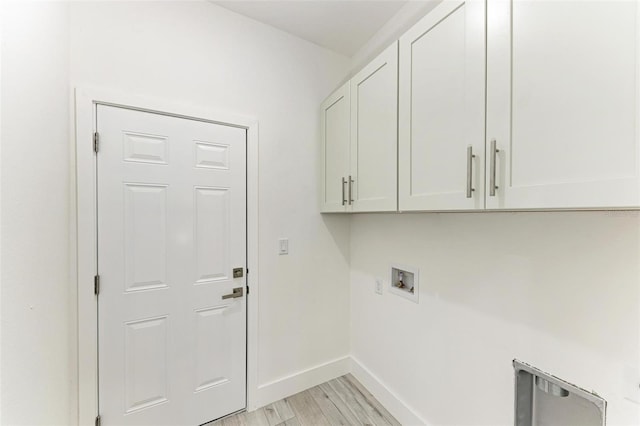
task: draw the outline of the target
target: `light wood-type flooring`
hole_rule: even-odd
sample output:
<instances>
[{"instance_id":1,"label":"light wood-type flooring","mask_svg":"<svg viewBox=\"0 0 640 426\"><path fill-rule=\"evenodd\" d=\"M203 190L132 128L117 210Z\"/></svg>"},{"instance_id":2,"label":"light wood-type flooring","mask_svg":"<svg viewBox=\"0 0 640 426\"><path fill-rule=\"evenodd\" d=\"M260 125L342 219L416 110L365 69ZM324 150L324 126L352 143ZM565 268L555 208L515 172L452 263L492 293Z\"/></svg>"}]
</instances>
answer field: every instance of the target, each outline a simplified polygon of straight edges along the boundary
<instances>
[{"instance_id":1,"label":"light wood-type flooring","mask_svg":"<svg viewBox=\"0 0 640 426\"><path fill-rule=\"evenodd\" d=\"M349 425L400 426L400 424L352 375L348 374L274 403L250 413L241 413L209 423L203 426L320 426Z\"/></svg>"}]
</instances>

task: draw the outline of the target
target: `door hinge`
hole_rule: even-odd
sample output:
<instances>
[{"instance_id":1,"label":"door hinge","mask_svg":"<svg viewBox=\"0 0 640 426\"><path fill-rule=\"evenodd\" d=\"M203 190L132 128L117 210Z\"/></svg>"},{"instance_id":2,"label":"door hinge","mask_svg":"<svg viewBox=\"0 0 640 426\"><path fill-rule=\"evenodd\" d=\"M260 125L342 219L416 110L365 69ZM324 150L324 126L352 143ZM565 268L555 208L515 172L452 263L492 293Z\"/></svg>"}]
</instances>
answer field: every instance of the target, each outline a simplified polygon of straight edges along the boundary
<instances>
[{"instance_id":1,"label":"door hinge","mask_svg":"<svg viewBox=\"0 0 640 426\"><path fill-rule=\"evenodd\" d=\"M250 291L250 290L249 286L246 286L246 294L249 295Z\"/></svg>"},{"instance_id":2,"label":"door hinge","mask_svg":"<svg viewBox=\"0 0 640 426\"><path fill-rule=\"evenodd\" d=\"M94 278L94 293L95 295L99 295L100 291L100 277L99 275L95 275Z\"/></svg>"},{"instance_id":3,"label":"door hinge","mask_svg":"<svg viewBox=\"0 0 640 426\"><path fill-rule=\"evenodd\" d=\"M101 417L99 414L95 419L95 426L101 426Z\"/></svg>"},{"instance_id":4,"label":"door hinge","mask_svg":"<svg viewBox=\"0 0 640 426\"><path fill-rule=\"evenodd\" d=\"M93 137L93 148L95 153L98 153L99 149L99 136L98 132L94 132Z\"/></svg>"}]
</instances>

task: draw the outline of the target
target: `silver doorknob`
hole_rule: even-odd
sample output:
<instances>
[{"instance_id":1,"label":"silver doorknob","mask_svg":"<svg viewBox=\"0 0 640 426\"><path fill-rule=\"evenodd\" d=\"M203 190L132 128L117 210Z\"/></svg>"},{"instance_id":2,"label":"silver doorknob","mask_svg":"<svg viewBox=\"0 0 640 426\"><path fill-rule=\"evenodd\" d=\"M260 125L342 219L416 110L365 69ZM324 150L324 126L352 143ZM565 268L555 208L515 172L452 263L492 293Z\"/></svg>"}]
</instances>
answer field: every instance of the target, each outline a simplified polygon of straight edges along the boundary
<instances>
[{"instance_id":1,"label":"silver doorknob","mask_svg":"<svg viewBox=\"0 0 640 426\"><path fill-rule=\"evenodd\" d=\"M242 297L244 294L244 287L237 287L239 288L234 288L232 293L230 294L224 295L223 294L222 299L226 299Z\"/></svg>"}]
</instances>

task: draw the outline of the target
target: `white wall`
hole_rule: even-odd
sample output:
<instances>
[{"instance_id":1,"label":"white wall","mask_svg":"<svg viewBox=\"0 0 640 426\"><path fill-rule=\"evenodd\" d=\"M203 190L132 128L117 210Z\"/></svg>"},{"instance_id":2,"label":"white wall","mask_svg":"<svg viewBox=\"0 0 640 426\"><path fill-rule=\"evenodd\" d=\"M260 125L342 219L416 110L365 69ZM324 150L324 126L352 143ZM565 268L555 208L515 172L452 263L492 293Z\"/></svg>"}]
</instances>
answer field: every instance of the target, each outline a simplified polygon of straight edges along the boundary
<instances>
[{"instance_id":1,"label":"white wall","mask_svg":"<svg viewBox=\"0 0 640 426\"><path fill-rule=\"evenodd\" d=\"M266 384L349 354L349 275L348 260L349 220L345 217L321 217L317 200L319 103L348 71L349 59L206 2L169 2L74 2L69 4L38 2L9 7L3 12L2 87L2 350L2 424L73 424L76 416L75 294L69 282L69 162L71 143L69 120L70 86L93 86L252 116L259 120L260 189L259 214L260 233L259 384ZM277 238L290 238L290 256L277 256Z\"/></svg>"},{"instance_id":2,"label":"white wall","mask_svg":"<svg viewBox=\"0 0 640 426\"><path fill-rule=\"evenodd\" d=\"M351 57L351 65L352 75L356 73L396 40L423 17L437 6L442 0L416 0L406 2L364 45Z\"/></svg>"},{"instance_id":3,"label":"white wall","mask_svg":"<svg viewBox=\"0 0 640 426\"><path fill-rule=\"evenodd\" d=\"M353 216L351 224L351 291L352 353L355 359L372 373L429 425L513 425L513 358L525 361L588 390L594 390L608 401L608 425L639 425L638 406L625 398L639 398L638 378L640 307L640 212L573 212L569 213L393 214ZM374 293L374 277L382 277L389 286L389 265L392 261L418 267L420 271L420 301L417 305L387 291L381 296Z\"/></svg>"},{"instance_id":4,"label":"white wall","mask_svg":"<svg viewBox=\"0 0 640 426\"><path fill-rule=\"evenodd\" d=\"M4 11L4 2L0 1L0 168L2 162L1 158L2 135L3 135L2 126L2 96L3 92L2 85L2 47L4 43L3 38L3 26L4 24L2 18ZM0 249L0 423L2 420L2 382L3 384L2 375L2 328L1 323L2 313L2 284L1 286L2 278L2 263L1 248ZM1 247L2 235L2 211L1 207L2 203L2 183L1 172L0 175L0 247Z\"/></svg>"},{"instance_id":5,"label":"white wall","mask_svg":"<svg viewBox=\"0 0 640 426\"><path fill-rule=\"evenodd\" d=\"M348 218L321 218L317 204L317 160L320 102L348 69L348 59L309 43L206 2L78 2L71 5L71 80L73 86L96 86L127 91L136 94L195 104L256 117L259 121L260 190L260 307L259 384L265 383L349 353L349 337L344 325L348 320L348 297L335 298L336 294L346 294L348 286ZM277 256L277 240L280 236L290 238L290 256ZM336 315L325 315L330 310Z\"/></svg>"},{"instance_id":6,"label":"white wall","mask_svg":"<svg viewBox=\"0 0 640 426\"><path fill-rule=\"evenodd\" d=\"M1 322L2 342L1 349L2 391L0 423L8 425L69 424L71 406L72 370L70 363L70 328L69 247L69 197L68 22L67 5L58 3L22 3L4 2L2 14L1 102L2 106L2 161L0 167L2 202L1 227Z\"/></svg>"},{"instance_id":7,"label":"white wall","mask_svg":"<svg viewBox=\"0 0 640 426\"><path fill-rule=\"evenodd\" d=\"M260 261L261 273L259 383L263 384L348 354L351 335L353 355L430 424L512 424L512 358L518 358L589 389L595 389L609 401L609 425L637 423L637 406L624 398L634 393L622 377L628 366L636 365L639 355L640 216L621 213L428 214L320 216L317 207L318 104L349 71L350 60L205 2L75 3L68 5L42 2L3 10L2 83L1 238L2 424L72 424L74 405L73 290L69 285L68 228L69 212L69 84L104 87L252 115L260 119ZM372 284L377 275L388 279L388 265L392 260L420 267L422 283L419 306L391 294L375 295ZM278 257L276 240L289 236L291 255ZM351 257L351 300L347 293Z\"/></svg>"}]
</instances>

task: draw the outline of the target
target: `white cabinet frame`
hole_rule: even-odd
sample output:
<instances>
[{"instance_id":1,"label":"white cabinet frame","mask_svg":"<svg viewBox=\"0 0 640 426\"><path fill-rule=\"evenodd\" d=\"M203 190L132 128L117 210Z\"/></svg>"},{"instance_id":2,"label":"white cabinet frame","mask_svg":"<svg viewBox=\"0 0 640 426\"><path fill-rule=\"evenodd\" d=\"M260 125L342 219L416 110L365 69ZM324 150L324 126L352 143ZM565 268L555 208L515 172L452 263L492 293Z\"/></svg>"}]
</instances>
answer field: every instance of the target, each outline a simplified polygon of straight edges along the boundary
<instances>
[{"instance_id":1,"label":"white cabinet frame","mask_svg":"<svg viewBox=\"0 0 640 426\"><path fill-rule=\"evenodd\" d=\"M351 163L350 172L352 180L349 184L353 201L352 212L372 212L397 211L397 133L398 71L398 44L395 42L377 57L351 79Z\"/></svg>"},{"instance_id":2,"label":"white cabinet frame","mask_svg":"<svg viewBox=\"0 0 640 426\"><path fill-rule=\"evenodd\" d=\"M636 1L622 2L489 0L487 22L487 168L495 167L495 173L488 172L486 178L487 192L486 205L487 210L562 210L636 208L640 207L640 4ZM491 180L495 177L495 195L491 194ZM497 153L493 153L490 146L495 142Z\"/></svg>"},{"instance_id":3,"label":"white cabinet frame","mask_svg":"<svg viewBox=\"0 0 640 426\"><path fill-rule=\"evenodd\" d=\"M351 186L349 173L350 163L350 131L351 121L350 82L347 82L328 97L321 105L321 152L320 203L321 211L326 213L333 212L347 212L351 210Z\"/></svg>"},{"instance_id":4,"label":"white cabinet frame","mask_svg":"<svg viewBox=\"0 0 640 426\"><path fill-rule=\"evenodd\" d=\"M399 211L439 211L484 209L485 69L485 2L474 0L461 1L445 1L400 37L399 112Z\"/></svg>"}]
</instances>

